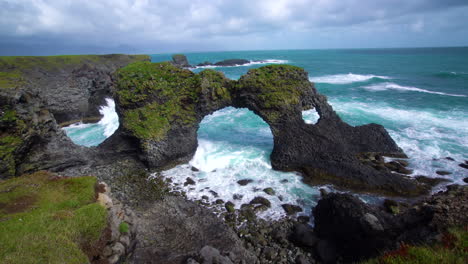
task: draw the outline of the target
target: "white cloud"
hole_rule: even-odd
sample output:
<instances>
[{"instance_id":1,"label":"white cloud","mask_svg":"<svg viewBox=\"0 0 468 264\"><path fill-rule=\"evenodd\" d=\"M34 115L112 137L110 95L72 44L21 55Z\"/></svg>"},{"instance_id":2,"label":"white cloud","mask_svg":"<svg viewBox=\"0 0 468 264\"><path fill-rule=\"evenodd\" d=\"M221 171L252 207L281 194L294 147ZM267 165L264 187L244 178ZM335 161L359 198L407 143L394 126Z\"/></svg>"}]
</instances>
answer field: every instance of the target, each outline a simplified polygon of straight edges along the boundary
<instances>
[{"instance_id":1,"label":"white cloud","mask_svg":"<svg viewBox=\"0 0 468 264\"><path fill-rule=\"evenodd\" d=\"M402 20L406 21L407 30L421 32L432 27L433 19L425 19L425 13L431 13L431 17L435 17L434 13L449 12L451 7L468 4L465 0L420 0L416 1L398 0L384 0L380 1L368 0L236 0L118 0L0 0L0 39L6 40L24 37L39 38L52 37L83 44L97 44L115 43L125 45L134 45L138 43L171 43L180 42L209 44L219 40L218 44L237 46L232 40L240 41L245 36L255 36L258 41L265 39L267 44L273 42L268 38L294 34L299 38L305 34L317 34L323 32L371 32L398 30ZM466 25L466 20L451 22ZM414 19L415 13L419 19ZM226 37L232 41L226 42Z\"/></svg>"}]
</instances>

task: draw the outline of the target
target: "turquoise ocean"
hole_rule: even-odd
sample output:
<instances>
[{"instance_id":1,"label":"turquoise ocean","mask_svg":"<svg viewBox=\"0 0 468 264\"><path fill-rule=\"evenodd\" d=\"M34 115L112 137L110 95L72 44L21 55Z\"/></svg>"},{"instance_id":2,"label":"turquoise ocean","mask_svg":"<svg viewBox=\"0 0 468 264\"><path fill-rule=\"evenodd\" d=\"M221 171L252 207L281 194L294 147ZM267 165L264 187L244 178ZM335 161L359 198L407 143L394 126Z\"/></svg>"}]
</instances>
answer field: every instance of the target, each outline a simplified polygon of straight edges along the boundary
<instances>
[{"instance_id":1,"label":"turquoise ocean","mask_svg":"<svg viewBox=\"0 0 468 264\"><path fill-rule=\"evenodd\" d=\"M244 66L212 68L224 73L228 78L237 79L251 69L270 64L291 64L304 68L320 93L325 94L334 109L344 121L352 125L375 123L383 125L397 143L409 157L409 168L414 171L413 176L445 177L455 183L463 184L463 178L468 176L468 171L457 165L468 159L468 48L419 48L415 49L361 49L339 50L297 50L185 53L192 66L207 61L215 62L235 58L251 60L250 64ZM288 203L302 206L306 215L319 198L319 188L333 189L332 185L311 187L302 183L300 176L294 173L285 173L272 170L268 159L273 147L272 134L267 124L249 110L228 107L204 118L198 131L199 146L194 157L190 162L164 172L163 176L172 178L175 190L184 189L190 199L207 198L212 201L217 199L230 200L238 207L243 203L247 203L256 196L264 196L272 202L272 208L260 214L266 218L277 218L284 215L281 204ZM108 105L102 107L103 119L97 124L75 124L64 129L75 143L95 147L118 128L118 120L112 100L108 100ZM314 123L319 118L314 110L302 113L305 122ZM171 54L152 54L152 62L171 61ZM359 195L364 200L372 202L382 198L369 195ZM241 179L253 179L252 183L242 187L236 182ZM196 180L196 185L182 185L188 176ZM269 196L262 191L269 187L275 189L275 195ZM441 176L436 174L440 170L449 171L451 175ZM194 68L193 72L200 72L206 68ZM201 171L195 172L191 170L192 165Z\"/></svg>"}]
</instances>

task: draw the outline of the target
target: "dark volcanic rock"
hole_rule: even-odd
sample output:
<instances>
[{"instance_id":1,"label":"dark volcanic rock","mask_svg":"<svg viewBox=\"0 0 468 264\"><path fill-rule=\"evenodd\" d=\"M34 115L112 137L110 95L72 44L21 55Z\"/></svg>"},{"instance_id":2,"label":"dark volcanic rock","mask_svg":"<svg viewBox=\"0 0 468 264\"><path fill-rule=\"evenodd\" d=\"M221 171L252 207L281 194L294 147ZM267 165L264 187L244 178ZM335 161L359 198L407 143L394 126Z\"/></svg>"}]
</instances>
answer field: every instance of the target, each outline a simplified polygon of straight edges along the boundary
<instances>
[{"instance_id":1,"label":"dark volcanic rock","mask_svg":"<svg viewBox=\"0 0 468 264\"><path fill-rule=\"evenodd\" d=\"M262 190L264 191L264 192L269 195L275 195L275 191L271 188L266 188Z\"/></svg>"},{"instance_id":2,"label":"dark volcanic rock","mask_svg":"<svg viewBox=\"0 0 468 264\"><path fill-rule=\"evenodd\" d=\"M292 232L290 238L292 241L300 246L312 248L313 247L317 244L319 240L313 230L309 225L305 224L296 224L294 227Z\"/></svg>"},{"instance_id":3,"label":"dark volcanic rock","mask_svg":"<svg viewBox=\"0 0 468 264\"><path fill-rule=\"evenodd\" d=\"M468 222L468 217L466 213L468 209L468 186L451 185L446 192L441 192L394 216L386 213L377 208L366 204L354 196L347 194L330 194L320 200L314 209L315 225L315 230L319 238L331 243L340 257L346 262L352 262L377 255L386 250L393 249L401 242L412 244L427 243L433 242L450 227L464 225ZM388 202L390 206L396 203Z\"/></svg>"},{"instance_id":4,"label":"dark volcanic rock","mask_svg":"<svg viewBox=\"0 0 468 264\"><path fill-rule=\"evenodd\" d=\"M468 169L468 164L464 163L460 163L459 166L463 168Z\"/></svg>"},{"instance_id":5,"label":"dark volcanic rock","mask_svg":"<svg viewBox=\"0 0 468 264\"><path fill-rule=\"evenodd\" d=\"M441 170L437 170L436 173L439 175L443 175L441 176L453 174L450 172Z\"/></svg>"},{"instance_id":6,"label":"dark volcanic rock","mask_svg":"<svg viewBox=\"0 0 468 264\"><path fill-rule=\"evenodd\" d=\"M287 215L292 215L296 213L301 212L303 211L301 207L296 205L286 204L281 204L282 208L283 208Z\"/></svg>"},{"instance_id":7,"label":"dark volcanic rock","mask_svg":"<svg viewBox=\"0 0 468 264\"><path fill-rule=\"evenodd\" d=\"M251 179L244 179L237 181L238 184L242 186L244 186L248 185L248 184L253 182L253 180Z\"/></svg>"},{"instance_id":8,"label":"dark volcanic rock","mask_svg":"<svg viewBox=\"0 0 468 264\"><path fill-rule=\"evenodd\" d=\"M263 197L259 196L255 197L255 198L251 200L249 204L252 205L262 205L268 207L268 208L271 207L271 202L267 199Z\"/></svg>"},{"instance_id":9,"label":"dark volcanic rock","mask_svg":"<svg viewBox=\"0 0 468 264\"><path fill-rule=\"evenodd\" d=\"M390 227L392 217L370 207L354 196L347 194L338 194L332 193L321 199L314 209L315 225L315 230L318 236L334 245L339 255L343 256L346 261L356 261L363 257L368 257L376 255L383 249L388 248L393 245L392 237L384 231Z\"/></svg>"},{"instance_id":10,"label":"dark volcanic rock","mask_svg":"<svg viewBox=\"0 0 468 264\"><path fill-rule=\"evenodd\" d=\"M229 60L224 60L216 63L213 65L220 66L238 66L250 63L250 61L249 60L241 59L227 59Z\"/></svg>"},{"instance_id":11,"label":"dark volcanic rock","mask_svg":"<svg viewBox=\"0 0 468 264\"><path fill-rule=\"evenodd\" d=\"M205 257L219 257L215 252L232 252L232 255L236 256L234 263L239 263L243 260L246 263L255 263L255 256L251 255L242 245L242 243L233 231L207 209L185 200L181 197L176 197L168 196L162 201L156 202L149 206L139 218L138 221L140 231L137 236L138 242L134 251L132 259L132 263L172 263L176 264L182 263L191 256L196 256L199 252ZM216 251L208 250L204 245L216 245ZM204 247L208 252L200 252Z\"/></svg>"},{"instance_id":12,"label":"dark volcanic rock","mask_svg":"<svg viewBox=\"0 0 468 264\"><path fill-rule=\"evenodd\" d=\"M188 61L185 55L181 54L176 54L172 56L172 62L174 65L175 66L181 68L190 68L191 66Z\"/></svg>"},{"instance_id":13,"label":"dark volcanic rock","mask_svg":"<svg viewBox=\"0 0 468 264\"><path fill-rule=\"evenodd\" d=\"M450 181L444 178L433 178L425 176L419 175L420 176L416 176L415 179L420 182L424 183L430 186L435 186L441 183L448 182Z\"/></svg>"}]
</instances>

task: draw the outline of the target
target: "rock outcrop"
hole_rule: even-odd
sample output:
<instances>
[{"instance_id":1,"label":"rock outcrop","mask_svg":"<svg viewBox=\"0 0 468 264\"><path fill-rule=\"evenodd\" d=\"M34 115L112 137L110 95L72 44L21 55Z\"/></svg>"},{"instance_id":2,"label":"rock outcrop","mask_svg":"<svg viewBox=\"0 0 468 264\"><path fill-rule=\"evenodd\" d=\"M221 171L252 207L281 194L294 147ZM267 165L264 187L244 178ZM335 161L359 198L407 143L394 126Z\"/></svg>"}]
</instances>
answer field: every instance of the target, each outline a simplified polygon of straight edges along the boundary
<instances>
[{"instance_id":1,"label":"rock outcrop","mask_svg":"<svg viewBox=\"0 0 468 264\"><path fill-rule=\"evenodd\" d=\"M75 145L64 133L59 127L59 123L84 120L88 117L93 117L99 119L99 107L103 104L104 98L112 94L113 85L112 74L116 69L136 61L149 60L149 56L117 55L86 55L81 56L21 57L0 57L0 178L5 178L39 170L62 171L66 169L87 166L93 163L100 163L108 157L109 150L116 154L122 151L116 144L113 148L103 147L99 153L95 150ZM126 141L119 140L119 146L125 145Z\"/></svg>"},{"instance_id":2,"label":"rock outcrop","mask_svg":"<svg viewBox=\"0 0 468 264\"><path fill-rule=\"evenodd\" d=\"M361 191L382 193L391 195L416 196L427 192L429 188L401 175L378 170L358 159L362 153L377 153L381 155L404 156L404 154L391 138L382 126L375 124L354 127L343 122L328 103L326 97L317 92L304 70L298 67L286 65L272 65L251 70L238 81L228 80L222 73L211 70L206 70L198 74L176 67L169 63L154 63L143 62L132 64L116 72L116 97L119 113L122 118L122 133L139 141L141 157L150 168L163 168L187 161L191 158L197 147L196 131L203 117L225 107L247 108L257 114L270 126L274 139L274 148L270 158L274 169L288 171L297 171L303 173L306 182L314 184L332 183L339 187ZM304 123L301 112L315 107L321 118L315 125Z\"/></svg>"},{"instance_id":3,"label":"rock outcrop","mask_svg":"<svg viewBox=\"0 0 468 264\"><path fill-rule=\"evenodd\" d=\"M374 206L366 204L356 197L348 194L339 194L335 193L329 194L319 201L313 212L315 219L315 234L328 245L328 249L334 252L330 262L340 259L345 262L353 262L378 255L387 250L396 249L400 243L417 244L430 243L440 239L441 235L453 226L465 227L468 222L468 217L465 212L468 208L468 186L451 185L446 192L441 192L416 204L405 210L396 210L395 214L390 214Z\"/></svg>"},{"instance_id":4,"label":"rock outcrop","mask_svg":"<svg viewBox=\"0 0 468 264\"><path fill-rule=\"evenodd\" d=\"M243 59L228 59L226 60L221 61L214 63L208 62L204 62L197 65L197 67L216 66L221 67L225 67L240 66L245 65L251 63L251 61Z\"/></svg>"},{"instance_id":5,"label":"rock outcrop","mask_svg":"<svg viewBox=\"0 0 468 264\"><path fill-rule=\"evenodd\" d=\"M111 75L115 70L135 61L149 61L149 56L143 55L126 55L115 54L109 55L58 56L38 57L0 57L0 89L20 88L42 99L47 109L52 113L58 124L74 120L86 120L86 118L96 121L100 119L99 106L103 105L106 97L110 96L113 83Z\"/></svg>"},{"instance_id":6,"label":"rock outcrop","mask_svg":"<svg viewBox=\"0 0 468 264\"><path fill-rule=\"evenodd\" d=\"M192 67L189 63L185 55L181 54L176 54L172 56L172 62L174 66L181 68L188 68Z\"/></svg>"}]
</instances>

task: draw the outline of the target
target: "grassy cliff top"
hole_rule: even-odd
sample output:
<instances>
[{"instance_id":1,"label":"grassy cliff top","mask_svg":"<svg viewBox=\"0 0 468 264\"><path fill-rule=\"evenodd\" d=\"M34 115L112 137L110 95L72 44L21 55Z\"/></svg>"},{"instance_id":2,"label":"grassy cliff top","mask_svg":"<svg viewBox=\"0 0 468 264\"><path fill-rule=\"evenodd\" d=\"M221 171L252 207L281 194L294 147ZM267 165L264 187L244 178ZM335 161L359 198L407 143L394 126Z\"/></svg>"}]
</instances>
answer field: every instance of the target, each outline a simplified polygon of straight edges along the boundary
<instances>
[{"instance_id":1,"label":"grassy cliff top","mask_svg":"<svg viewBox=\"0 0 468 264\"><path fill-rule=\"evenodd\" d=\"M0 88L16 88L24 84L27 78L28 72L37 70L46 71L55 71L69 67L79 66L85 64L95 64L104 65L126 61L128 63L135 61L149 61L150 57L147 55L135 55L113 54L108 55L71 55L49 56L0 56Z\"/></svg>"},{"instance_id":2,"label":"grassy cliff top","mask_svg":"<svg viewBox=\"0 0 468 264\"><path fill-rule=\"evenodd\" d=\"M307 79L307 73L300 67L289 65L270 65L255 69L252 69L245 75L240 78L238 88L242 93L242 90L246 90L256 95L256 99L264 109L289 107L291 105L299 104L304 93L305 92L298 88L309 86L309 82Z\"/></svg>"},{"instance_id":3,"label":"grassy cliff top","mask_svg":"<svg viewBox=\"0 0 468 264\"><path fill-rule=\"evenodd\" d=\"M32 174L0 182L0 263L89 263L88 258L81 248L91 246L97 242L107 224L107 213L105 208L95 202L95 191L96 177L60 178L53 174L46 172L38 172Z\"/></svg>"},{"instance_id":4,"label":"grassy cliff top","mask_svg":"<svg viewBox=\"0 0 468 264\"><path fill-rule=\"evenodd\" d=\"M190 125L196 122L196 114L195 105L198 99L198 94L201 88L201 80L199 76L188 70L180 69L168 63L135 62L121 69L116 72L117 80L117 100L124 111L123 116L123 126L140 139L162 139L170 129L171 125L176 123L180 125Z\"/></svg>"}]
</instances>

